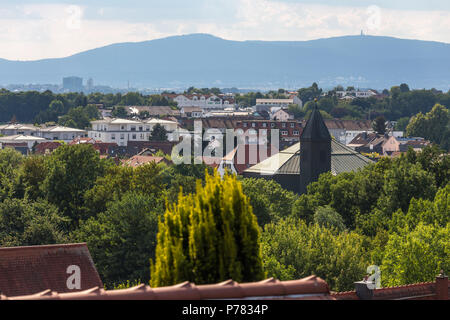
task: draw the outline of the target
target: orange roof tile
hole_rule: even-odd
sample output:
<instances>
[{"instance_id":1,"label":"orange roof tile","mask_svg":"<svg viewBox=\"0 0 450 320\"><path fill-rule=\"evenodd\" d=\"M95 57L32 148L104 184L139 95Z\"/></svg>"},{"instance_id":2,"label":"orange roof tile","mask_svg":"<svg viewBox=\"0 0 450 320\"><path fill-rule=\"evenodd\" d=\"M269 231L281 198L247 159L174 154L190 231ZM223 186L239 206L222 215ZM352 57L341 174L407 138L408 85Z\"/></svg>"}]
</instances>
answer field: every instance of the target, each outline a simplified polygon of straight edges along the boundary
<instances>
[{"instance_id":1,"label":"orange roof tile","mask_svg":"<svg viewBox=\"0 0 450 320\"><path fill-rule=\"evenodd\" d=\"M62 293L84 290L97 286L103 286L102 282L97 272L86 244L76 244L50 245L21 247L0 248L0 293L9 296L14 296L34 294L48 289ZM67 287L67 281L71 274L68 274L67 268L72 265L76 265L80 268L81 280L81 288L72 290Z\"/></svg>"},{"instance_id":2,"label":"orange roof tile","mask_svg":"<svg viewBox=\"0 0 450 320\"><path fill-rule=\"evenodd\" d=\"M2 296L1 299L22 300L203 300L210 299L214 300L225 299L324 299L334 300L329 294L329 289L327 283L321 278L315 276L311 276L300 280L285 281L276 280L272 278L258 282L240 284L231 280L225 281L219 284L203 285L195 285L194 283L186 282L176 285L167 287L153 288L142 284L132 288L120 290L105 290L99 287L95 287L82 292L72 293L59 293L48 290L34 295L11 297Z\"/></svg>"}]
</instances>

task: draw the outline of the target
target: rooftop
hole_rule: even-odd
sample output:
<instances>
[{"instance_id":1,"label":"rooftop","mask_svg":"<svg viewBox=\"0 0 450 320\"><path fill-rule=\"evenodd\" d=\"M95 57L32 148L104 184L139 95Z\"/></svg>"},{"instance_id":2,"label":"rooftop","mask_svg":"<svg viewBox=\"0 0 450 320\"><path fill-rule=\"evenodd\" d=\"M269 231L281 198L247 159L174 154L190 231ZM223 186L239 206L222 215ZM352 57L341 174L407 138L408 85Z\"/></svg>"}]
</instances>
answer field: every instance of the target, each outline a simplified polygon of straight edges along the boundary
<instances>
[{"instance_id":1,"label":"rooftop","mask_svg":"<svg viewBox=\"0 0 450 320\"><path fill-rule=\"evenodd\" d=\"M290 147L245 170L245 173L253 173L263 175L290 174L300 175L300 143L296 143ZM333 139L331 142L331 171L334 176L342 172L346 172L355 171L373 162L352 149Z\"/></svg>"},{"instance_id":2,"label":"rooftop","mask_svg":"<svg viewBox=\"0 0 450 320\"><path fill-rule=\"evenodd\" d=\"M0 248L0 294L8 296L17 296L34 294L46 290L50 288L61 293L85 290L95 286L104 287L95 267L88 249L85 243L79 244L65 244L22 247ZM68 267L74 265L79 267L82 275L81 280L81 288L78 290L70 290L67 285L67 281L70 274L67 273Z\"/></svg>"}]
</instances>

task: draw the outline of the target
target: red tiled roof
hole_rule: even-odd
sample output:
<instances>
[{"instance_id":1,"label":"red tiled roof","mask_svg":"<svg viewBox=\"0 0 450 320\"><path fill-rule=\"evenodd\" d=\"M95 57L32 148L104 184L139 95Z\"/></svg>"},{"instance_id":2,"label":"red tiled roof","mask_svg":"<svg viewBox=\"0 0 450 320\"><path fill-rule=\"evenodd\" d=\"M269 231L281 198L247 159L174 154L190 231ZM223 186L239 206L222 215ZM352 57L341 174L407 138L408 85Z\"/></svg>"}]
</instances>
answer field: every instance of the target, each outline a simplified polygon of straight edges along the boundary
<instances>
[{"instance_id":1,"label":"red tiled roof","mask_svg":"<svg viewBox=\"0 0 450 320\"><path fill-rule=\"evenodd\" d=\"M123 161L124 164L132 167L136 167L144 165L151 162L155 162L157 164L162 162L169 163L169 162L166 158L162 157L152 156L139 155L135 155L129 159Z\"/></svg>"},{"instance_id":2,"label":"red tiled roof","mask_svg":"<svg viewBox=\"0 0 450 320\"><path fill-rule=\"evenodd\" d=\"M0 294L8 296L30 295L49 289L57 292L64 293L85 290L96 286L103 287L102 282L97 272L86 244L67 244L4 248L0 248ZM67 287L67 281L71 274L67 272L67 268L72 265L77 265L80 269L81 281L81 288L72 290Z\"/></svg>"},{"instance_id":3,"label":"red tiled roof","mask_svg":"<svg viewBox=\"0 0 450 320\"><path fill-rule=\"evenodd\" d=\"M373 300L436 300L436 282L428 282L426 283L419 283L408 285L392 287L381 288L373 291ZM334 292L330 295L337 300L360 300L355 291L350 291L348 292Z\"/></svg>"},{"instance_id":4,"label":"red tiled roof","mask_svg":"<svg viewBox=\"0 0 450 320\"><path fill-rule=\"evenodd\" d=\"M240 284L231 280L226 281L218 284L204 285L195 285L194 283L186 282L173 286L156 288L152 288L142 284L132 288L120 290L107 290L97 287L92 288L83 292L73 293L59 293L48 291L43 294L9 298L4 296L1 299L28 300L141 300L202 300L211 299L215 300L222 299L258 299L262 300L267 299L318 299L335 300L329 294L329 289L327 283L321 278L315 276L311 276L300 280L285 281L276 280L272 278L258 282Z\"/></svg>"},{"instance_id":5,"label":"red tiled roof","mask_svg":"<svg viewBox=\"0 0 450 320\"><path fill-rule=\"evenodd\" d=\"M35 153L38 154L45 154L47 149L48 150L51 152L61 146L61 143L59 142L41 142L43 143L39 143L35 148Z\"/></svg>"}]
</instances>

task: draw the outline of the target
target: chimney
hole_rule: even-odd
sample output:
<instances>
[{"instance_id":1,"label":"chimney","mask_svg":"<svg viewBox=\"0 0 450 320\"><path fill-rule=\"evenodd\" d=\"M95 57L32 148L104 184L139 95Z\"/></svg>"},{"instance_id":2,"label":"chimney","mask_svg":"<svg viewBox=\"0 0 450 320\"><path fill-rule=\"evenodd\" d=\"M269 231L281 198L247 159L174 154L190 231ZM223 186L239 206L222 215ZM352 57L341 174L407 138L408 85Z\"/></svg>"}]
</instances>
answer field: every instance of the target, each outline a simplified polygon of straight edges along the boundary
<instances>
[{"instance_id":1,"label":"chimney","mask_svg":"<svg viewBox=\"0 0 450 320\"><path fill-rule=\"evenodd\" d=\"M441 270L441 274L436 277L436 300L449 300L448 293L449 290L448 285L448 276L445 275L443 270Z\"/></svg>"},{"instance_id":2,"label":"chimney","mask_svg":"<svg viewBox=\"0 0 450 320\"><path fill-rule=\"evenodd\" d=\"M364 277L366 278L362 281L354 282L356 293L359 299L364 300L372 300L373 298L373 293L375 286L375 284L367 281L368 277Z\"/></svg>"}]
</instances>

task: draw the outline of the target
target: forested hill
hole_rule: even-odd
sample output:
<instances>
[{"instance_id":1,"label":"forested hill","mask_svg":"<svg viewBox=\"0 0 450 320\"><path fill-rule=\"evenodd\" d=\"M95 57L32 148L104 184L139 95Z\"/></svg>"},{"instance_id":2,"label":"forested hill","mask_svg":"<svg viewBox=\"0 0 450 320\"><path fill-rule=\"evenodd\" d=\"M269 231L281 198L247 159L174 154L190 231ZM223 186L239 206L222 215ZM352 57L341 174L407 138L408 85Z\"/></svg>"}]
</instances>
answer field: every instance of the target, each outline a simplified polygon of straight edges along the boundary
<instances>
[{"instance_id":1,"label":"forested hill","mask_svg":"<svg viewBox=\"0 0 450 320\"><path fill-rule=\"evenodd\" d=\"M136 43L120 43L84 52L65 58L30 61L10 61L0 59L0 84L23 83L61 83L63 77L74 75L85 78L92 77L96 83L121 87L125 87L129 80L134 87L187 87L193 85L199 87L224 87L228 86L247 87L302 87L316 81L323 87L334 86L338 84L381 89L400 83L407 83L414 88L433 87L447 91L450 85L448 73L450 69L450 44L434 42L371 36L349 36L306 41L278 42L256 41L231 41L204 34L192 34Z\"/></svg>"}]
</instances>

